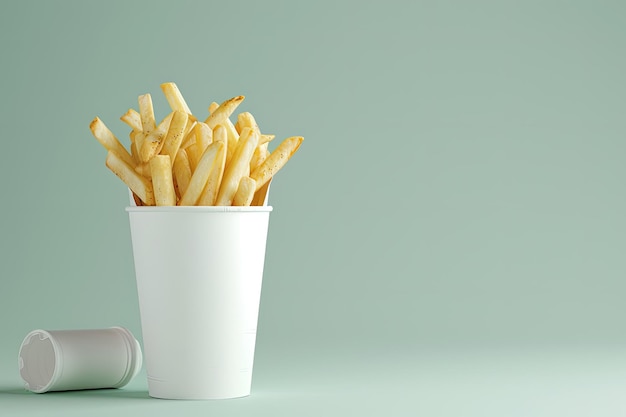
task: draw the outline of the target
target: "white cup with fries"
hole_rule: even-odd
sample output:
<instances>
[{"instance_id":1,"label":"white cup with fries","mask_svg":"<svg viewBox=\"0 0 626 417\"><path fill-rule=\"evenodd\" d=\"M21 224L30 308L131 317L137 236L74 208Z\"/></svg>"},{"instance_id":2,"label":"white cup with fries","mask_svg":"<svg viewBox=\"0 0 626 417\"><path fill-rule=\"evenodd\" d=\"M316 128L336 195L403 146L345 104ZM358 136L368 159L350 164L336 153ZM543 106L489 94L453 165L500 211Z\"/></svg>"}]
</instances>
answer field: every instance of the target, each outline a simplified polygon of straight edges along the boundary
<instances>
[{"instance_id":1,"label":"white cup with fries","mask_svg":"<svg viewBox=\"0 0 626 417\"><path fill-rule=\"evenodd\" d=\"M272 206L246 207L131 207L126 208L129 213L149 392L152 397L171 399L220 399L242 397L250 394L257 325L269 218Z\"/></svg>"},{"instance_id":2,"label":"white cup with fries","mask_svg":"<svg viewBox=\"0 0 626 417\"><path fill-rule=\"evenodd\" d=\"M149 392L152 397L174 399L216 399L242 397L250 394L257 323L270 212L273 208L267 205L268 190L274 176L297 151L304 139L300 136L288 137L270 153L268 146L274 135L263 134L253 116L247 112L239 113L235 124L229 118L245 97L237 96L220 103L210 103L208 117L202 122L194 116L174 83L165 83L160 86L172 110L161 122L156 123L150 94L138 96L139 111L130 109L120 119L131 128L129 151L97 116L89 125L93 135L107 150L106 166L129 187L132 202L128 208L140 309Z\"/></svg>"}]
</instances>

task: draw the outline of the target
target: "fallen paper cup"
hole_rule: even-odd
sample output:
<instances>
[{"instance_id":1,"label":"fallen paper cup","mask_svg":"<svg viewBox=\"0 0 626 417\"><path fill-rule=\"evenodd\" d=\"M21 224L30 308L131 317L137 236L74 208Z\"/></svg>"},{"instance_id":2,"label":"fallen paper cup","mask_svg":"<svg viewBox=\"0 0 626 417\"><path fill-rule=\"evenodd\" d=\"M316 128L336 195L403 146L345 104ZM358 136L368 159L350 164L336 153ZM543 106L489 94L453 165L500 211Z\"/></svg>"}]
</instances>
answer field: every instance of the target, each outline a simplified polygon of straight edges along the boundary
<instances>
[{"instance_id":1,"label":"fallen paper cup","mask_svg":"<svg viewBox=\"0 0 626 417\"><path fill-rule=\"evenodd\" d=\"M267 236L271 206L238 207L222 206L182 206L140 207L132 206L127 208L129 215L149 392L152 397L168 399L221 399L241 397L250 395L258 315Z\"/></svg>"},{"instance_id":2,"label":"fallen paper cup","mask_svg":"<svg viewBox=\"0 0 626 417\"><path fill-rule=\"evenodd\" d=\"M25 383L25 388L36 393L44 393L50 391L61 391L106 388L120 388L132 380L142 367L142 353L138 342L128 329L121 327L113 327L105 329L71 330L33 330L25 337L20 348L18 359L20 374Z\"/></svg>"}]
</instances>

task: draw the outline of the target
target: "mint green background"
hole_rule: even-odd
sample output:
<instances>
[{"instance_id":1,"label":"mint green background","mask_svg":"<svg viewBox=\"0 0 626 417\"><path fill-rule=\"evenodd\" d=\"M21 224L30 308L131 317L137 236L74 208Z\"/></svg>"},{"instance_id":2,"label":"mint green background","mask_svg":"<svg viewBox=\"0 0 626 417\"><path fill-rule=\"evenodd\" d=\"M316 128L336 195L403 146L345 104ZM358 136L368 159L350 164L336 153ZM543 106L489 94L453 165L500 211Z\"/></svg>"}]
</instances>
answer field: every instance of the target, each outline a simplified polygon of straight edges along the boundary
<instances>
[{"instance_id":1,"label":"mint green background","mask_svg":"<svg viewBox=\"0 0 626 417\"><path fill-rule=\"evenodd\" d=\"M0 415L105 415L121 409L140 415L209 415L385 415L609 415L626 415L621 399L626 381L626 215L626 54L626 3L619 1L479 1L305 2L4 1L0 7L0 108L3 192L0 249ZM152 93L158 117L168 112L158 84L176 81L194 113L204 114L209 103L240 94L247 96L240 109L254 113L263 131L282 137L302 134L306 142L272 184L272 206L252 397L229 402L166 402L148 399L144 373L123 390L37 395L22 391L16 361L20 341L31 329L95 328L122 324L141 336L124 185L104 167L105 151L90 134L88 124L97 115L122 139L129 131L118 119L144 93Z\"/></svg>"}]
</instances>

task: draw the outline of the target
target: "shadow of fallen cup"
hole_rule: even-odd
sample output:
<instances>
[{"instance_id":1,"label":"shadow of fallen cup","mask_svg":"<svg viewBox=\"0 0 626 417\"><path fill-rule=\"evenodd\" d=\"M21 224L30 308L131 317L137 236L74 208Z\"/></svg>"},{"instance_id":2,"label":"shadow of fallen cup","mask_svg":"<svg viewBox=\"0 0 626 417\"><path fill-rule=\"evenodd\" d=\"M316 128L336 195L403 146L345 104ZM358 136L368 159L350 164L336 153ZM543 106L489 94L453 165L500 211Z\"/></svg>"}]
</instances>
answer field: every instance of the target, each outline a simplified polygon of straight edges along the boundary
<instances>
[{"instance_id":1,"label":"shadow of fallen cup","mask_svg":"<svg viewBox=\"0 0 626 417\"><path fill-rule=\"evenodd\" d=\"M45 398L60 397L84 397L108 399L153 400L149 395L147 390L139 390L112 388L97 388L95 389L74 390L62 391L50 391L46 393ZM37 394L24 388L16 387L0 387L0 397L4 396L25 397L41 397Z\"/></svg>"}]
</instances>

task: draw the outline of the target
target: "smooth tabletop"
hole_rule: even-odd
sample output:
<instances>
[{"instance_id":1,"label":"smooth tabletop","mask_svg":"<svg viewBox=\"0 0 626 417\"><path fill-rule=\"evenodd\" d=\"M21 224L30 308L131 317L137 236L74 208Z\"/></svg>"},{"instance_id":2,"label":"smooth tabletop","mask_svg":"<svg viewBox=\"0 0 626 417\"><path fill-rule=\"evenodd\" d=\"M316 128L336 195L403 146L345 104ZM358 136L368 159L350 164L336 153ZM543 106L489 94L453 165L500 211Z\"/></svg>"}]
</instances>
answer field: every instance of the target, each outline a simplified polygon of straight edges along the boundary
<instances>
[{"instance_id":1,"label":"smooth tabletop","mask_svg":"<svg viewBox=\"0 0 626 417\"><path fill-rule=\"evenodd\" d=\"M538 348L423 349L413 353L371 352L367 355L344 353L285 357L264 361L255 370L252 393L249 397L227 400L194 401L160 400L149 397L144 371L125 388L38 394L31 393L21 388L16 370L5 370L0 381L0 416L106 416L121 412L136 416L204 415L237 416L293 415L304 416L478 416L482 417L497 416L626 416L626 349L563 346Z\"/></svg>"}]
</instances>

